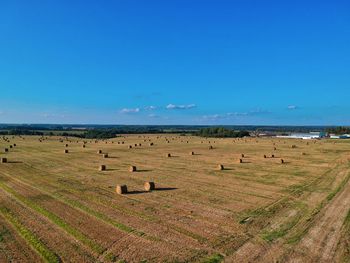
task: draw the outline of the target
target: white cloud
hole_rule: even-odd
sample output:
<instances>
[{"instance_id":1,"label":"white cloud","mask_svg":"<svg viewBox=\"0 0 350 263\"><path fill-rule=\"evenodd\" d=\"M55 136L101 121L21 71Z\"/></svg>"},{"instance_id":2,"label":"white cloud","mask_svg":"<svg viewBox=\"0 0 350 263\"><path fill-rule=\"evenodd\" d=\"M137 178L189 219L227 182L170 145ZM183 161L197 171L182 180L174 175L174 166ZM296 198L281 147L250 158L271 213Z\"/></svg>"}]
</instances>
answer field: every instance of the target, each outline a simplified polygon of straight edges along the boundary
<instances>
[{"instance_id":1,"label":"white cloud","mask_svg":"<svg viewBox=\"0 0 350 263\"><path fill-rule=\"evenodd\" d=\"M136 113L140 112L140 108L124 108L119 112L124 113Z\"/></svg>"},{"instance_id":2,"label":"white cloud","mask_svg":"<svg viewBox=\"0 0 350 263\"><path fill-rule=\"evenodd\" d=\"M250 114L246 112L235 112L233 113L228 113L225 115L230 116L246 116Z\"/></svg>"},{"instance_id":3,"label":"white cloud","mask_svg":"<svg viewBox=\"0 0 350 263\"><path fill-rule=\"evenodd\" d=\"M180 105L169 104L165 107L170 110L178 109L182 110L195 108L196 106L195 104L181 105Z\"/></svg>"},{"instance_id":4,"label":"white cloud","mask_svg":"<svg viewBox=\"0 0 350 263\"><path fill-rule=\"evenodd\" d=\"M249 115L256 115L267 114L271 113L271 111L262 109L261 108L257 108L257 109L249 111L248 114Z\"/></svg>"},{"instance_id":5,"label":"white cloud","mask_svg":"<svg viewBox=\"0 0 350 263\"><path fill-rule=\"evenodd\" d=\"M272 112L265 110L259 109L248 111L250 112L232 112L220 114L205 115L201 117L204 119L211 120L228 119L236 117L242 117L246 116L246 117L258 115L263 114L267 114Z\"/></svg>"},{"instance_id":6,"label":"white cloud","mask_svg":"<svg viewBox=\"0 0 350 263\"><path fill-rule=\"evenodd\" d=\"M154 110L158 108L155 106L147 106L143 108L146 110Z\"/></svg>"},{"instance_id":7,"label":"white cloud","mask_svg":"<svg viewBox=\"0 0 350 263\"><path fill-rule=\"evenodd\" d=\"M294 110L298 109L298 106L294 105L289 105L287 108L290 110Z\"/></svg>"},{"instance_id":8,"label":"white cloud","mask_svg":"<svg viewBox=\"0 0 350 263\"><path fill-rule=\"evenodd\" d=\"M225 115L215 114L211 115L205 115L201 117L204 119L215 120L225 118Z\"/></svg>"},{"instance_id":9,"label":"white cloud","mask_svg":"<svg viewBox=\"0 0 350 263\"><path fill-rule=\"evenodd\" d=\"M40 114L42 117L47 118L64 118L67 116L64 114L48 113L44 113Z\"/></svg>"}]
</instances>

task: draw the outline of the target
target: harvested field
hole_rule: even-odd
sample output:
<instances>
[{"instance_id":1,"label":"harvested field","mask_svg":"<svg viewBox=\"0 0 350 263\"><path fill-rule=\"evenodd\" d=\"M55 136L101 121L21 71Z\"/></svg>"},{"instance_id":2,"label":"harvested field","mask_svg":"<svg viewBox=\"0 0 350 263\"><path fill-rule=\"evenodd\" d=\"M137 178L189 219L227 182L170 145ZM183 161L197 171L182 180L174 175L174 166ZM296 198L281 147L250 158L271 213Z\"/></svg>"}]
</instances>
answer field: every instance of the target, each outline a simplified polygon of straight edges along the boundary
<instances>
[{"instance_id":1,"label":"harvested field","mask_svg":"<svg viewBox=\"0 0 350 263\"><path fill-rule=\"evenodd\" d=\"M340 139L336 144L327 140L317 143L291 139L248 139L242 140L216 139L214 151L198 137L181 138L176 135L146 135L127 135L122 138L100 141L87 141L90 147L82 148L84 141L54 137L43 138L32 136L14 137L10 143L20 145L0 154L0 158L8 158L9 162L0 164L0 262L97 262L139 262L145 260L149 262L273 262L312 262L316 258L318 262L347 261L350 257L346 249L348 225L349 199L349 142ZM108 155L102 160L107 169L100 173L101 159L95 153ZM69 154L62 154L62 146L69 143ZM0 149L8 148L8 142L0 140ZM146 141L153 147L141 147L140 143ZM269 158L271 150L275 148L275 158ZM137 167L137 173L128 172L131 167ZM138 145L130 150L124 146L129 145Z\"/></svg>"}]
</instances>

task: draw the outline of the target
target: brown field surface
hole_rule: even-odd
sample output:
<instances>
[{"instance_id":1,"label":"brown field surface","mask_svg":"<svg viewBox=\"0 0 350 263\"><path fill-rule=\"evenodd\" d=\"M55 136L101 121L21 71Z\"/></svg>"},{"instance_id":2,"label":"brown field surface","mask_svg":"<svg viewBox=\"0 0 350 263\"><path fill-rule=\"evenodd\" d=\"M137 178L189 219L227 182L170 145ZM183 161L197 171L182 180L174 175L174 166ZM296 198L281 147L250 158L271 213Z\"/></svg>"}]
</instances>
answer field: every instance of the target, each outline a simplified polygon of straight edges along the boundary
<instances>
[{"instance_id":1,"label":"brown field surface","mask_svg":"<svg viewBox=\"0 0 350 263\"><path fill-rule=\"evenodd\" d=\"M129 135L107 140L86 140L86 147L82 147L83 139L52 137L42 138L33 136L0 138L0 158L7 158L7 163L0 163L0 262L268 262L350 262L350 169L350 140L327 140L313 141L272 138L226 139L205 139L197 137L172 135ZM120 195L116 193L116 185L126 185L128 193ZM155 182L155 191L145 191L144 182ZM99 171L100 165L106 165L106 171ZM137 171L129 172L130 166L135 166Z\"/></svg>"}]
</instances>

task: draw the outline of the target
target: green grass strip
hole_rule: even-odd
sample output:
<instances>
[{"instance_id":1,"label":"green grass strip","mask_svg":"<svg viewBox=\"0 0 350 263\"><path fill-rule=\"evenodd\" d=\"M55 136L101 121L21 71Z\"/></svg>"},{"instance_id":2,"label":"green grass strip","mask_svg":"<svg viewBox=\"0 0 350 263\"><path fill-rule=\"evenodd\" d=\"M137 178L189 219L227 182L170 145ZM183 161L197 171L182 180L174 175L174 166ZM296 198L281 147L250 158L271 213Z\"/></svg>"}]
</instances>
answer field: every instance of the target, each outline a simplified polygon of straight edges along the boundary
<instances>
[{"instance_id":1,"label":"green grass strip","mask_svg":"<svg viewBox=\"0 0 350 263\"><path fill-rule=\"evenodd\" d=\"M46 217L54 223L61 228L88 247L92 249L95 253L102 254L106 249L99 244L90 239L78 230L68 224L62 219L53 213L40 206L29 199L21 195L10 188L6 185L0 181L0 186L7 192L11 194L18 200L37 212Z\"/></svg>"},{"instance_id":2,"label":"green grass strip","mask_svg":"<svg viewBox=\"0 0 350 263\"><path fill-rule=\"evenodd\" d=\"M343 189L350 179L350 173L348 173L346 177L343 180L338 186L336 189L335 189L330 193L328 195L321 203L319 203L317 207L311 211L309 215L303 220L304 223L302 228L297 230L295 234L293 234L289 239L288 237L287 243L292 244L299 242L302 238L305 235L312 225L314 219L316 215L320 213L323 208L330 202L331 202L334 197Z\"/></svg>"},{"instance_id":3,"label":"green grass strip","mask_svg":"<svg viewBox=\"0 0 350 263\"><path fill-rule=\"evenodd\" d=\"M48 248L27 228L13 215L9 209L2 207L1 206L0 211L0 212L4 217L16 230L19 235L38 253L42 258L45 262L51 263L60 262L60 258L53 252Z\"/></svg>"},{"instance_id":4,"label":"green grass strip","mask_svg":"<svg viewBox=\"0 0 350 263\"><path fill-rule=\"evenodd\" d=\"M130 233L136 234L138 236L143 236L146 234L145 233L123 224L112 219L107 216L84 205L78 201L65 198L61 195L57 194L53 194L56 198L61 199L66 203L72 207L77 208L87 213L88 214L92 215L101 220L125 232Z\"/></svg>"},{"instance_id":5,"label":"green grass strip","mask_svg":"<svg viewBox=\"0 0 350 263\"><path fill-rule=\"evenodd\" d=\"M223 261L224 257L224 256L218 253L216 253L208 257L202 261L200 262L205 263L219 263Z\"/></svg>"}]
</instances>

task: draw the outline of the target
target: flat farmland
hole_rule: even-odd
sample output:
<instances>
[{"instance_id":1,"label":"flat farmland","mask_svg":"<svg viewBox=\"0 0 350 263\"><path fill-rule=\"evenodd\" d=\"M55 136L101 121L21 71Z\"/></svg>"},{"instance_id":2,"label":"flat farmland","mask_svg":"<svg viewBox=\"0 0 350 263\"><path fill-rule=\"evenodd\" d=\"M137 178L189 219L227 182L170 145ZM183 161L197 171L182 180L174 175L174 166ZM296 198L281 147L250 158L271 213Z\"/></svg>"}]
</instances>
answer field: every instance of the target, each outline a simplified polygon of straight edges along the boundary
<instances>
[{"instance_id":1,"label":"flat farmland","mask_svg":"<svg viewBox=\"0 0 350 263\"><path fill-rule=\"evenodd\" d=\"M349 175L350 143L346 140L302 140L273 138L219 139L172 135L127 135L107 140L85 140L73 138L27 136L21 137L6 136L0 139L0 157L8 160L0 165L0 262L222 262L348 262L350 258L349 244L350 218L350 194ZM116 193L116 185L126 185L128 193L120 195ZM144 182L155 182L155 190L147 192L144 188ZM130 166L135 166L137 171L129 172ZM100 165L105 165L106 170L100 171Z\"/></svg>"}]
</instances>

